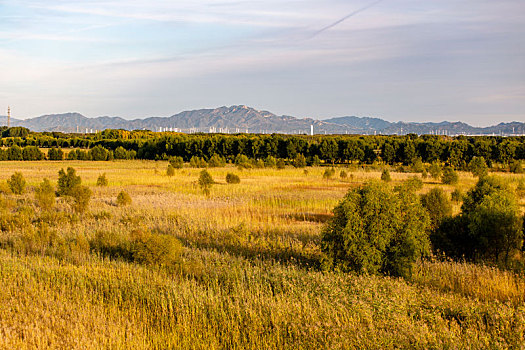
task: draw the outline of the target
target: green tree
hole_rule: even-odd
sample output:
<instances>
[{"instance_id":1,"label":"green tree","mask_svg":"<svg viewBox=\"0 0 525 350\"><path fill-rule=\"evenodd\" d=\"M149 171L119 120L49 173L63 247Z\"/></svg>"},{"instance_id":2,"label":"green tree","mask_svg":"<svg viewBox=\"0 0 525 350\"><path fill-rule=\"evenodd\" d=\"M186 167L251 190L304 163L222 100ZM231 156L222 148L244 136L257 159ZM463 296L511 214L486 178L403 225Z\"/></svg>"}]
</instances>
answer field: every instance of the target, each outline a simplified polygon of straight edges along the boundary
<instances>
[{"instance_id":1,"label":"green tree","mask_svg":"<svg viewBox=\"0 0 525 350\"><path fill-rule=\"evenodd\" d=\"M174 167L173 167L170 162L170 165L169 163L167 167L166 174L167 176L171 177L175 175L175 171Z\"/></svg>"},{"instance_id":2,"label":"green tree","mask_svg":"<svg viewBox=\"0 0 525 350\"><path fill-rule=\"evenodd\" d=\"M184 165L184 161L182 157L178 156L174 156L176 157L171 157L169 160L169 162L174 169L182 169Z\"/></svg>"},{"instance_id":3,"label":"green tree","mask_svg":"<svg viewBox=\"0 0 525 350\"><path fill-rule=\"evenodd\" d=\"M73 208L76 212L80 213L84 213L87 209L92 195L92 191L87 186L77 185L69 190L69 194L73 200Z\"/></svg>"},{"instance_id":4,"label":"green tree","mask_svg":"<svg viewBox=\"0 0 525 350\"><path fill-rule=\"evenodd\" d=\"M302 168L306 167L306 159L304 155L300 153L298 154L297 154L293 162L293 166L297 168Z\"/></svg>"},{"instance_id":5,"label":"green tree","mask_svg":"<svg viewBox=\"0 0 525 350\"><path fill-rule=\"evenodd\" d=\"M436 229L441 223L444 219L452 216L452 206L444 191L440 188L432 188L428 193L421 195L421 201L424 208L428 211L431 222L432 228Z\"/></svg>"},{"instance_id":6,"label":"green tree","mask_svg":"<svg viewBox=\"0 0 525 350\"><path fill-rule=\"evenodd\" d=\"M104 173L100 175L99 175L97 179L96 185L101 187L105 187L108 186L108 180L105 173Z\"/></svg>"},{"instance_id":7,"label":"green tree","mask_svg":"<svg viewBox=\"0 0 525 350\"><path fill-rule=\"evenodd\" d=\"M132 201L131 197L127 192L123 191L122 191L117 195L116 202L118 206L126 206L131 205Z\"/></svg>"},{"instance_id":8,"label":"green tree","mask_svg":"<svg viewBox=\"0 0 525 350\"><path fill-rule=\"evenodd\" d=\"M64 153L61 148L58 148L54 147L48 150L48 159L51 160L63 160L64 158Z\"/></svg>"},{"instance_id":9,"label":"green tree","mask_svg":"<svg viewBox=\"0 0 525 350\"><path fill-rule=\"evenodd\" d=\"M238 184L240 183L240 179L239 176L232 173L228 173L226 176L226 182L230 184Z\"/></svg>"},{"instance_id":10,"label":"green tree","mask_svg":"<svg viewBox=\"0 0 525 350\"><path fill-rule=\"evenodd\" d=\"M21 172L15 172L7 181L9 187L12 193L16 194L20 194L24 193L26 185L26 181L23 176Z\"/></svg>"},{"instance_id":11,"label":"green tree","mask_svg":"<svg viewBox=\"0 0 525 350\"><path fill-rule=\"evenodd\" d=\"M475 155L469 163L468 167L474 176L481 177L487 176L488 174L488 167L484 158L482 157L476 157Z\"/></svg>"},{"instance_id":12,"label":"green tree","mask_svg":"<svg viewBox=\"0 0 525 350\"><path fill-rule=\"evenodd\" d=\"M448 166L443 171L443 173L441 179L443 184L445 184L452 185L457 183L458 181L458 175L457 173L452 167Z\"/></svg>"},{"instance_id":13,"label":"green tree","mask_svg":"<svg viewBox=\"0 0 525 350\"><path fill-rule=\"evenodd\" d=\"M388 169L384 169L381 175L381 180L386 182L390 182L392 180L390 175L390 171L389 173Z\"/></svg>"},{"instance_id":14,"label":"green tree","mask_svg":"<svg viewBox=\"0 0 525 350\"><path fill-rule=\"evenodd\" d=\"M430 252L428 233L430 222L427 212L423 209L416 195L409 191L394 193L390 188L379 183L370 183L361 188L350 190L334 210L334 218L323 228L321 247L324 254L323 263L325 267L337 269L344 271L355 271L363 273L383 273L398 276L409 277L413 267L418 258Z\"/></svg>"},{"instance_id":15,"label":"green tree","mask_svg":"<svg viewBox=\"0 0 525 350\"><path fill-rule=\"evenodd\" d=\"M207 170L202 170L199 177L198 183L200 187L204 194L208 196L210 194L210 190L214 182L213 178Z\"/></svg>"},{"instance_id":16,"label":"green tree","mask_svg":"<svg viewBox=\"0 0 525 350\"><path fill-rule=\"evenodd\" d=\"M70 195L73 188L81 184L81 177L76 175L76 171L73 167L68 167L66 173L62 168L58 174L58 185L57 192L58 196L65 196Z\"/></svg>"},{"instance_id":17,"label":"green tree","mask_svg":"<svg viewBox=\"0 0 525 350\"><path fill-rule=\"evenodd\" d=\"M44 178L43 182L35 189L35 198L39 206L44 210L51 210L55 203L55 192L53 187L48 179Z\"/></svg>"},{"instance_id":18,"label":"green tree","mask_svg":"<svg viewBox=\"0 0 525 350\"><path fill-rule=\"evenodd\" d=\"M435 162L433 162L430 167L429 169L429 173L431 177L435 180L439 179L440 178L442 173L442 169L439 163Z\"/></svg>"}]
</instances>

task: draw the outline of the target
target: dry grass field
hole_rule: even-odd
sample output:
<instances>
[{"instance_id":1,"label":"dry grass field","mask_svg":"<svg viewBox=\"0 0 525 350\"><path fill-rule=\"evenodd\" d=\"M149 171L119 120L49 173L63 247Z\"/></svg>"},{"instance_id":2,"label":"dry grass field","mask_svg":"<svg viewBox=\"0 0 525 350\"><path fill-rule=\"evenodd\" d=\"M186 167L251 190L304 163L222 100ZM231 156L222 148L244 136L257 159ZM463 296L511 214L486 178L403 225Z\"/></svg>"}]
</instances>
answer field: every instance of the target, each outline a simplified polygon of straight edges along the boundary
<instances>
[{"instance_id":1,"label":"dry grass field","mask_svg":"<svg viewBox=\"0 0 525 350\"><path fill-rule=\"evenodd\" d=\"M249 349L445 348L496 349L525 347L525 276L488 267L433 259L419 263L412 280L321 271L319 267L321 231L333 208L349 189L381 176L381 169L343 168L349 175L344 180L339 177L340 167L332 179L323 179L324 167L272 169L239 169L232 167L207 169L215 181L209 196L203 194L197 183L201 169L185 168L176 170L174 176L166 176L167 162L139 161L89 162L85 161L0 162L0 318L0 348L11 349L55 348L72 349ZM169 267L141 263L96 250L97 242L125 242L138 232L175 237L182 243L181 256ZM73 212L69 199L59 197L52 211L44 211L35 204L34 188L46 177L56 186L59 169L73 167L93 192L89 209L81 214ZM460 173L460 182L456 186L443 185L430 178L424 180L423 193L437 185L450 193L457 188L464 193L478 180L469 173ZM21 172L28 183L23 195L6 194L6 180L16 171ZM116 197L122 191L128 192L133 202L128 206L117 206ZM510 187L516 188L523 175L501 174ZM390 172L394 185L416 174ZM228 171L239 175L241 184L227 184L225 178ZM97 178L104 172L110 184L104 187L96 186ZM525 210L525 198L520 198L521 209ZM454 211L459 212L460 204L455 204Z\"/></svg>"}]
</instances>

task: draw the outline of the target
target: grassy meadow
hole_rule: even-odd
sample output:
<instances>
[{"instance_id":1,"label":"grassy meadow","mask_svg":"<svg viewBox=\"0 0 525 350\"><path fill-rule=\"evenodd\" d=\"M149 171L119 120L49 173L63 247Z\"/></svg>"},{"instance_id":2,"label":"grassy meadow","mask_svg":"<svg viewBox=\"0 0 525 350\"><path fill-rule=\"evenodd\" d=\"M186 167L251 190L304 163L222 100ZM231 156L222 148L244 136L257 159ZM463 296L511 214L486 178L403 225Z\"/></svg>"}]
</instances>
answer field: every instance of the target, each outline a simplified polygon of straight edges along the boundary
<instances>
[{"instance_id":1,"label":"grassy meadow","mask_svg":"<svg viewBox=\"0 0 525 350\"><path fill-rule=\"evenodd\" d=\"M269 169L238 169L232 166L208 169L215 182L208 197L203 194L197 182L201 169L185 168L176 170L174 176L166 176L167 161L136 161L103 162L71 161L0 162L0 203L0 348L11 349L55 348L74 349L321 349L445 348L496 349L525 348L525 276L489 267L436 259L420 262L411 280L321 271L319 267L321 231L333 208L350 188L381 177L381 169L354 167L337 168L332 179L323 179L324 167ZM123 240L137 231L174 236L182 243L182 254L176 266L168 269L110 257L93 249L93 243L102 236ZM56 186L58 170L72 166L94 193L89 208L84 214L75 213L67 199L59 197L53 210L45 212L35 204L34 188L46 177ZM423 194L436 185L450 193L457 188L464 193L478 181L469 173L461 172L458 185L444 185L431 178L424 179ZM21 195L5 193L6 181L17 170L27 180L27 191ZM511 187L516 188L525 175L499 173ZM419 174L390 171L393 185ZM122 190L132 197L132 205L118 206L115 199ZM227 184L225 178L228 171L239 175L241 184ZM105 187L96 186L97 178L104 172L110 184ZM48 250L50 238L67 244ZM341 169L349 174L344 180L339 176ZM521 197L520 206L525 212L525 197ZM461 204L456 202L453 209L458 213Z\"/></svg>"}]
</instances>

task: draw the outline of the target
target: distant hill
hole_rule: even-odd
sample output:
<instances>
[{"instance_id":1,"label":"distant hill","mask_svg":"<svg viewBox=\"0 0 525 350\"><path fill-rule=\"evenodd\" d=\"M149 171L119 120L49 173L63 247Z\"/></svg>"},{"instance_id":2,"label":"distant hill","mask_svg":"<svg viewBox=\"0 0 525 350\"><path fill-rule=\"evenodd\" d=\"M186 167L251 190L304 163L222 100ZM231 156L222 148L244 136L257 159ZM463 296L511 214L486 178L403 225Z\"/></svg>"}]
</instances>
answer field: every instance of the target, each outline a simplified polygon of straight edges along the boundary
<instances>
[{"instance_id":1,"label":"distant hill","mask_svg":"<svg viewBox=\"0 0 525 350\"><path fill-rule=\"evenodd\" d=\"M319 120L308 118L298 118L291 116L278 116L270 112L257 110L253 108L241 105L211 109L205 109L186 111L167 117L152 117L141 119L128 120L118 117L105 117L88 118L78 113L51 114L23 120L11 118L11 126L23 126L35 131L89 132L97 130L112 129L125 129L129 130L146 129L154 131L167 130L186 132L212 132L235 133L242 132L263 133L309 134L313 124L315 134L406 134L410 133L421 134L432 134L455 135L463 134L474 135L478 134L493 135L525 134L525 123L521 122L504 123L484 128L474 127L461 122L420 123L390 122L377 118L349 116ZM6 125L6 116L0 116L0 125Z\"/></svg>"}]
</instances>

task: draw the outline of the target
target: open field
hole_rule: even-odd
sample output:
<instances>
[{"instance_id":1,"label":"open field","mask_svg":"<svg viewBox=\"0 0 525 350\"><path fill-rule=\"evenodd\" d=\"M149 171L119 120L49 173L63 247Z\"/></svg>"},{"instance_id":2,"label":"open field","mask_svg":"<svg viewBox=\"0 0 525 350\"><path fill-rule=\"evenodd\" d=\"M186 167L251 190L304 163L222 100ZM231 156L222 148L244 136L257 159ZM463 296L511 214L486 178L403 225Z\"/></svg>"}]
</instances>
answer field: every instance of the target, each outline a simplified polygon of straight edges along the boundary
<instances>
[{"instance_id":1,"label":"open field","mask_svg":"<svg viewBox=\"0 0 525 350\"><path fill-rule=\"evenodd\" d=\"M176 170L173 177L166 176L167 162L137 161L103 162L79 161L0 162L0 180L1 186L17 170L27 179L28 189L23 195L3 194L0 245L0 348L187 348L204 349L327 348L521 348L525 347L525 277L509 272L463 263L428 261L419 263L412 280L319 271L320 233L333 208L349 189L381 176L380 168L338 168L333 179L323 179L324 167L273 169L239 169L232 167L208 169L215 181L209 196L203 195L197 183L201 169L187 168ZM183 245L181 258L174 268L166 269L103 256L91 248L101 232L117 237L128 237L135 230L175 236ZM56 186L58 170L72 166L94 193L89 210L83 214L75 214L67 200L58 197L54 211L45 212L35 205L33 188L47 178ZM29 234L39 237L38 227L44 223L53 236L71 243L66 250L53 251L23 244ZM455 186L443 185L430 178L424 179L423 194L436 185L451 193L456 187L464 193L478 181L469 173L460 173L460 182ZM131 196L133 203L127 207L116 206L116 197L123 189ZM510 187L515 188L523 175L501 174ZM417 174L391 172L394 185ZM226 184L225 177L229 171L241 176L241 184ZM96 187L97 179L104 172L109 182L108 187ZM350 176L343 181L338 175L342 169ZM525 212L525 200L522 196L519 207Z\"/></svg>"}]
</instances>

